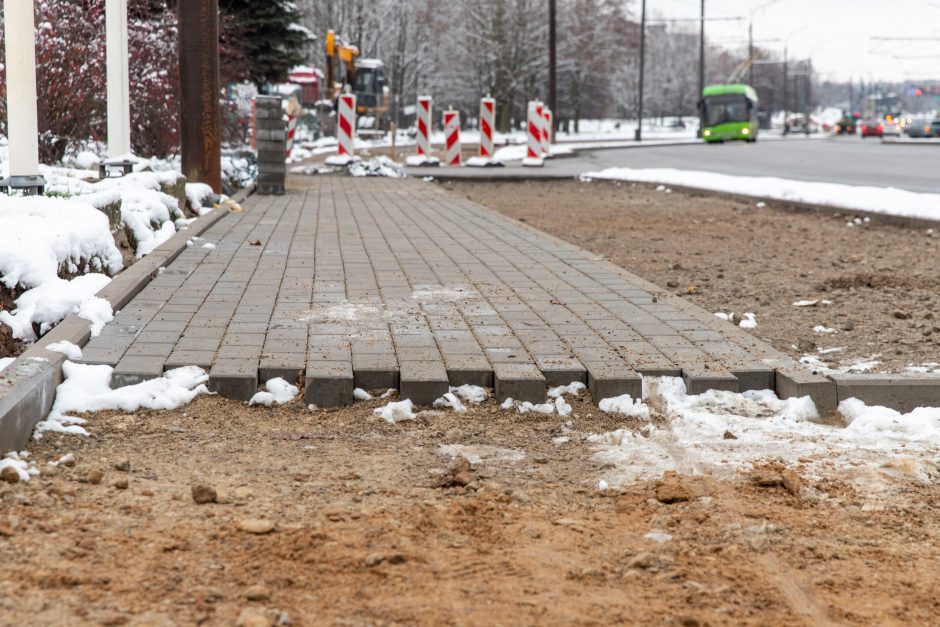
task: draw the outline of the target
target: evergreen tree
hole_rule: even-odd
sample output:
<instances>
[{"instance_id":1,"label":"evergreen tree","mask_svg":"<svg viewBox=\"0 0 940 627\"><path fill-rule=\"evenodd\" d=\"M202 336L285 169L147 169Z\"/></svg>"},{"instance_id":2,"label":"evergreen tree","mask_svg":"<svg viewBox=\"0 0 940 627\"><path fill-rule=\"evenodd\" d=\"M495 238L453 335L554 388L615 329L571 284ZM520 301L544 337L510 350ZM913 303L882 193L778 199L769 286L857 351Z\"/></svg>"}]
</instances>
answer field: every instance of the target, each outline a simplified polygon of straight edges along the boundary
<instances>
[{"instance_id":1,"label":"evergreen tree","mask_svg":"<svg viewBox=\"0 0 940 627\"><path fill-rule=\"evenodd\" d=\"M301 24L302 14L291 0L268 0L261 2L254 0L220 0L220 10L224 24L228 26L223 34L227 44L240 49L246 61L242 78L252 81L261 89L265 85L286 80L288 71L294 66L309 62L305 55L305 50L314 37Z\"/></svg>"}]
</instances>

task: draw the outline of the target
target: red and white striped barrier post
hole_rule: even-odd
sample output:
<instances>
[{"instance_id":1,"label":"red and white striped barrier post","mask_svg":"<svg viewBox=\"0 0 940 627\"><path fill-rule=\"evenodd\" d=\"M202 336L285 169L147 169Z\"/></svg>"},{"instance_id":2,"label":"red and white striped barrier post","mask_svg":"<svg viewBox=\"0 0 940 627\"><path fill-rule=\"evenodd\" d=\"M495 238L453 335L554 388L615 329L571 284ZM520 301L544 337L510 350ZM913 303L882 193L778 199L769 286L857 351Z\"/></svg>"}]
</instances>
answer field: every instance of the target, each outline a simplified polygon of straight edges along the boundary
<instances>
[{"instance_id":1,"label":"red and white striped barrier post","mask_svg":"<svg viewBox=\"0 0 940 627\"><path fill-rule=\"evenodd\" d=\"M539 104L535 101L528 102L527 117L527 145L526 156L522 162L522 166L530 166L539 167L543 166L541 146L541 116L538 110Z\"/></svg>"},{"instance_id":2,"label":"red and white striped barrier post","mask_svg":"<svg viewBox=\"0 0 940 627\"><path fill-rule=\"evenodd\" d=\"M494 143L493 132L495 120L495 100L489 97L481 98L480 107L480 128L479 157L486 159L492 159L494 155Z\"/></svg>"},{"instance_id":3,"label":"red and white striped barrier post","mask_svg":"<svg viewBox=\"0 0 940 627\"><path fill-rule=\"evenodd\" d=\"M448 111L444 112L445 152L445 164L449 166L462 166L462 149L460 139L460 113L449 109Z\"/></svg>"},{"instance_id":4,"label":"red and white striped barrier post","mask_svg":"<svg viewBox=\"0 0 940 627\"><path fill-rule=\"evenodd\" d=\"M354 147L356 123L356 95L344 93L338 97L339 104L337 116L337 154L328 158L325 162L330 165L346 165L355 159L354 154Z\"/></svg>"},{"instance_id":5,"label":"red and white striped barrier post","mask_svg":"<svg viewBox=\"0 0 940 627\"><path fill-rule=\"evenodd\" d=\"M553 113L547 106L543 106L543 111L542 138L541 147L544 158L551 158L551 136Z\"/></svg>"},{"instance_id":6,"label":"red and white striped barrier post","mask_svg":"<svg viewBox=\"0 0 940 627\"><path fill-rule=\"evenodd\" d=\"M296 115L288 114L287 136L286 151L287 158L290 157L295 138L298 119Z\"/></svg>"},{"instance_id":7,"label":"red and white striped barrier post","mask_svg":"<svg viewBox=\"0 0 940 627\"><path fill-rule=\"evenodd\" d=\"M433 99L429 96L419 96L417 100L416 117L416 136L415 141L417 154L406 158L406 164L412 166L437 165L440 161L431 155L430 138L432 123Z\"/></svg>"}]
</instances>

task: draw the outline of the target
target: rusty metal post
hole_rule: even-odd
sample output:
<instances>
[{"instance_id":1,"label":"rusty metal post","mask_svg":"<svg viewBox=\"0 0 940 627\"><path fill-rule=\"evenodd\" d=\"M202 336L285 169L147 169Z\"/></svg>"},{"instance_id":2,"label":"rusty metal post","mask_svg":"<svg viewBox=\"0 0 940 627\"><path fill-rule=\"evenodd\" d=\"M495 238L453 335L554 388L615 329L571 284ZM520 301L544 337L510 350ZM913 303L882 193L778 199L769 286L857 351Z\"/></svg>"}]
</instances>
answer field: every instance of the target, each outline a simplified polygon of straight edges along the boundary
<instances>
[{"instance_id":1,"label":"rusty metal post","mask_svg":"<svg viewBox=\"0 0 940 627\"><path fill-rule=\"evenodd\" d=\"M178 9L179 25L181 96L181 114L180 119L182 172L188 180L202 182L211 186L216 193L221 193L221 123L219 57L219 19L218 0L180 0Z\"/></svg>"}]
</instances>

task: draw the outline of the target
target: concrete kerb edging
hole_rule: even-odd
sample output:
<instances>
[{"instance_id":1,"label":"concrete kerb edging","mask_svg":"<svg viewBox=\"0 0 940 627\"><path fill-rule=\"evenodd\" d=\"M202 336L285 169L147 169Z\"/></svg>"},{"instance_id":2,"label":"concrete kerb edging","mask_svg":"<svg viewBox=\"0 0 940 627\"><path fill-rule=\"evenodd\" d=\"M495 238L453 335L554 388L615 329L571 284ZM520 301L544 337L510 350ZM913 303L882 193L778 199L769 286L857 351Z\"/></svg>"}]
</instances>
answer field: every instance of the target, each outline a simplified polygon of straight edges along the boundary
<instances>
[{"instance_id":1,"label":"concrete kerb edging","mask_svg":"<svg viewBox=\"0 0 940 627\"><path fill-rule=\"evenodd\" d=\"M870 405L881 405L904 413L921 406L940 406L940 375L899 374L847 375L839 374L821 375L729 322L721 320L669 291L632 274L608 260L594 258L595 262L635 283L639 287L652 293L685 311L711 329L719 332L738 344L746 346L755 353L759 362L774 372L773 387L780 398L810 396L823 416L834 412L841 401L854 397ZM522 228L554 241L561 248L584 252L581 248L527 224L513 220Z\"/></svg>"},{"instance_id":2,"label":"concrete kerb edging","mask_svg":"<svg viewBox=\"0 0 940 627\"><path fill-rule=\"evenodd\" d=\"M56 342L67 341L82 347L90 340L90 326L88 321L71 314L33 345L12 364L0 373L0 454L13 450L18 450L26 445L36 424L49 414L54 401L56 388L62 381L62 366L66 358L61 353L49 351L46 347ZM188 240L203 233L227 215L228 211L217 209L197 219L136 263L120 273L96 295L109 301L115 311L125 307L158 273L160 268L169 265L186 249ZM256 189L252 183L233 197L234 202L241 203Z\"/></svg>"}]
</instances>

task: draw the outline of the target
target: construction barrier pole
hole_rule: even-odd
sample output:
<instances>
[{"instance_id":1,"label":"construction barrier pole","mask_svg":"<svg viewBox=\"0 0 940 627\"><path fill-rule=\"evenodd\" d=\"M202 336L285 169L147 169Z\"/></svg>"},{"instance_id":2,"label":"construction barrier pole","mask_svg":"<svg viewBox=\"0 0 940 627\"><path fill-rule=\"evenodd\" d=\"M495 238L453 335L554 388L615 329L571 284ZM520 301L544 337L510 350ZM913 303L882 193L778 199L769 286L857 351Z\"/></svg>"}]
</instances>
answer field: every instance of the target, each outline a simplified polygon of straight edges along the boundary
<instances>
[{"instance_id":1,"label":"construction barrier pole","mask_svg":"<svg viewBox=\"0 0 940 627\"><path fill-rule=\"evenodd\" d=\"M495 100L489 97L481 98L480 107L480 131L479 156L486 159L491 159L494 155L494 145L493 132L495 120Z\"/></svg>"},{"instance_id":2,"label":"construction barrier pole","mask_svg":"<svg viewBox=\"0 0 940 627\"><path fill-rule=\"evenodd\" d=\"M460 140L460 115L459 111L448 110L444 114L445 147L445 164L449 166L458 166L462 165L462 148Z\"/></svg>"},{"instance_id":3,"label":"construction barrier pole","mask_svg":"<svg viewBox=\"0 0 940 627\"><path fill-rule=\"evenodd\" d=\"M416 119L417 134L416 137L416 147L418 156L427 158L431 157L430 140L433 102L431 96L419 96L417 100Z\"/></svg>"},{"instance_id":4,"label":"construction barrier pole","mask_svg":"<svg viewBox=\"0 0 940 627\"><path fill-rule=\"evenodd\" d=\"M539 102L534 101L529 101L527 111L527 147L526 156L522 162L522 166L528 166L539 167L543 166L543 162L541 150L541 116L538 111Z\"/></svg>"},{"instance_id":5,"label":"construction barrier pole","mask_svg":"<svg viewBox=\"0 0 940 627\"><path fill-rule=\"evenodd\" d=\"M345 157L351 160L354 155L354 142L356 123L356 96L353 94L341 94L339 97L339 105L337 126L338 156L342 158Z\"/></svg>"},{"instance_id":6,"label":"construction barrier pole","mask_svg":"<svg viewBox=\"0 0 940 627\"><path fill-rule=\"evenodd\" d=\"M553 115L551 111L547 106L543 106L542 144L541 146L544 157L549 158L551 157L551 139L552 119Z\"/></svg>"}]
</instances>

